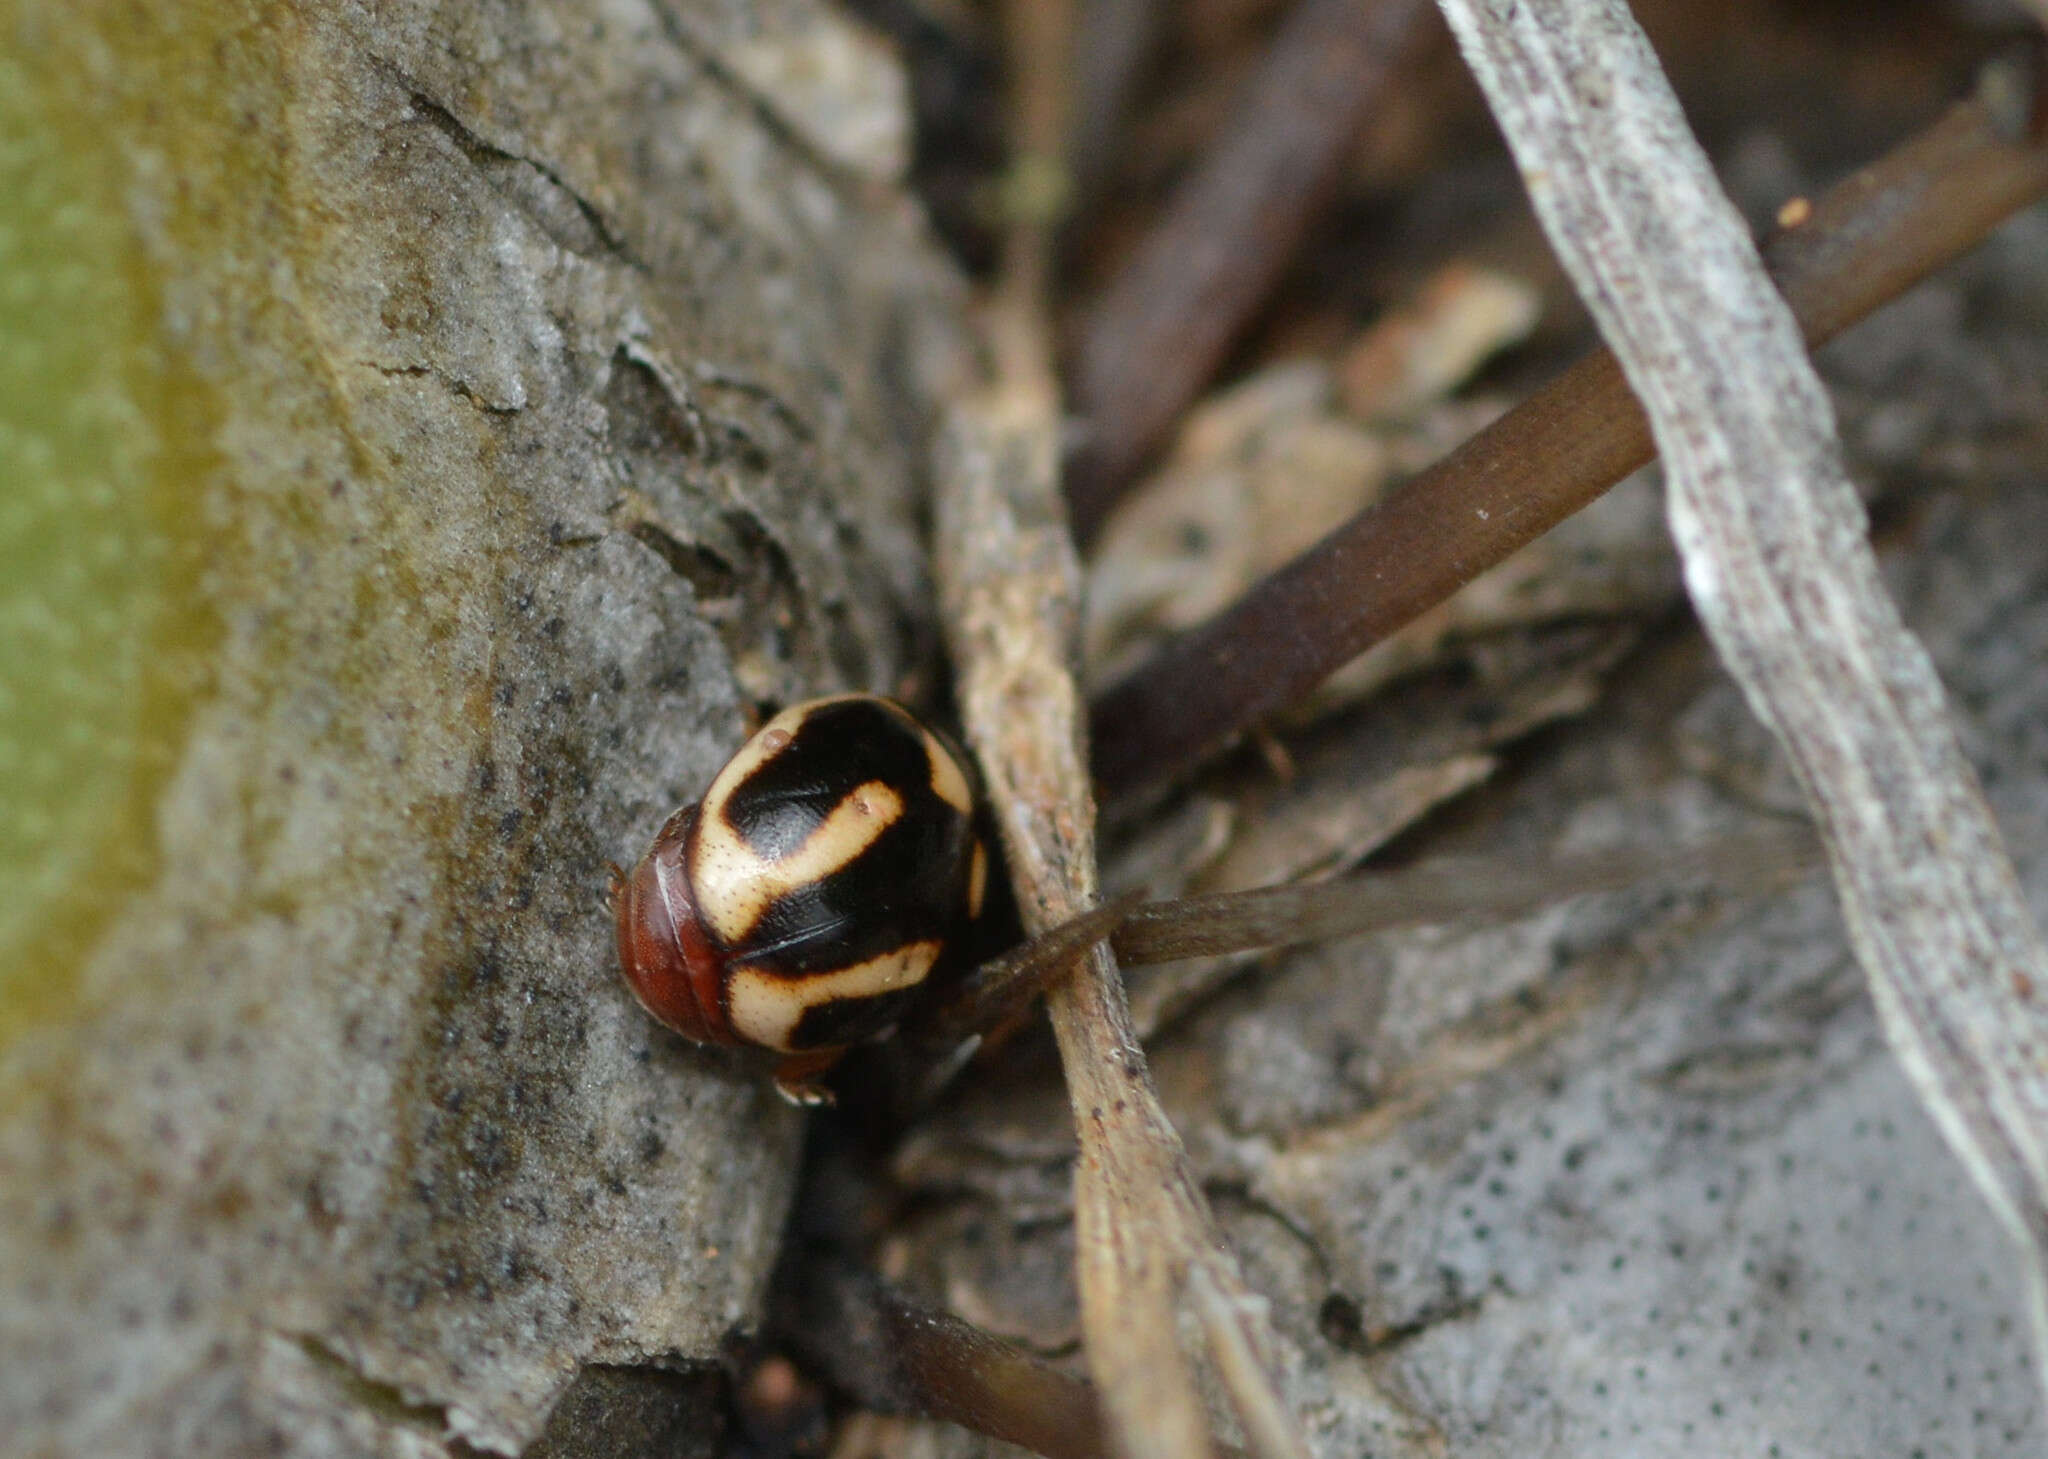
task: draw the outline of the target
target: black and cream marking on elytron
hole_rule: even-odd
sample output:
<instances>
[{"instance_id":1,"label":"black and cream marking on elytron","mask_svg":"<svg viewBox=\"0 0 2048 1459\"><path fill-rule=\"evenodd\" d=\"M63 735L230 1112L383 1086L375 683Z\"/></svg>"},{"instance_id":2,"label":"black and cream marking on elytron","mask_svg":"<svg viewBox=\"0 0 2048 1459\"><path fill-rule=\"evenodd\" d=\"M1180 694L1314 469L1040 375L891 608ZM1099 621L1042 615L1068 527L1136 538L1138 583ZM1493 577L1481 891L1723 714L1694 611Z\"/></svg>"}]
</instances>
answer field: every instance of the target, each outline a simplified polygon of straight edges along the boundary
<instances>
[{"instance_id":1,"label":"black and cream marking on elytron","mask_svg":"<svg viewBox=\"0 0 2048 1459\"><path fill-rule=\"evenodd\" d=\"M866 1038L893 1023L978 906L987 859L974 828L972 789L955 751L899 707L871 696L849 696L797 706L772 719L716 777L702 800L687 867L702 925L726 954L725 1002L732 1029L747 1041L784 1052L834 1046Z\"/></svg>"}]
</instances>

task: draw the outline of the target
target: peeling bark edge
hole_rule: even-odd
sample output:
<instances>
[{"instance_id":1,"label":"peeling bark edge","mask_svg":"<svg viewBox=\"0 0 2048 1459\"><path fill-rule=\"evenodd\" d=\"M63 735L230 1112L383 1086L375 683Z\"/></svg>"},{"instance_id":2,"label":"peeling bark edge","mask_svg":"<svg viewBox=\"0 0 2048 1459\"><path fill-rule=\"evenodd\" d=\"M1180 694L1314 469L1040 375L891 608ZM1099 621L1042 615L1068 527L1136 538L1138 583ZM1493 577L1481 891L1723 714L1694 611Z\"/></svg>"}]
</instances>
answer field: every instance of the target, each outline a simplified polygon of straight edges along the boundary
<instances>
[{"instance_id":1,"label":"peeling bark edge","mask_svg":"<svg viewBox=\"0 0 2048 1459\"><path fill-rule=\"evenodd\" d=\"M2048 1362L2048 1120L2048 1013L2035 998L2044 954L1995 824L1949 722L1938 676L1882 588L1861 505L1844 470L1829 400L1734 208L1722 193L1648 44L1621 0L1438 0L1509 142L1545 231L1644 405L1666 467L1671 522L1692 600L1723 660L1788 753L1828 847L1848 929L1892 1046L1946 1138L2022 1248L2039 1359Z\"/></svg>"}]
</instances>

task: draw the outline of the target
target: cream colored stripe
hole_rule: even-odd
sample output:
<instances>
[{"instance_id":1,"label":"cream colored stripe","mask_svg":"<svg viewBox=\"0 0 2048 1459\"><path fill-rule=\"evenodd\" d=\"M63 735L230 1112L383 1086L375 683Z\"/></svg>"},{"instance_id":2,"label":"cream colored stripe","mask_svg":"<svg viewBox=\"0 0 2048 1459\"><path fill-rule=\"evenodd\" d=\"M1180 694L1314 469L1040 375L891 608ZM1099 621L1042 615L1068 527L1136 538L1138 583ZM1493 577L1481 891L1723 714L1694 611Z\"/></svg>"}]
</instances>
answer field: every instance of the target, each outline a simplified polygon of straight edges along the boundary
<instances>
[{"instance_id":1,"label":"cream colored stripe","mask_svg":"<svg viewBox=\"0 0 2048 1459\"><path fill-rule=\"evenodd\" d=\"M792 706L771 719L740 747L715 776L702 798L702 814L705 819L724 819L724 806L735 790L753 777L762 766L788 748L804 721L821 707L859 696L850 695L812 701Z\"/></svg>"},{"instance_id":2,"label":"cream colored stripe","mask_svg":"<svg viewBox=\"0 0 2048 1459\"><path fill-rule=\"evenodd\" d=\"M969 920L978 919L981 915L985 896L988 870L988 856L982 840L978 836L974 839L971 857L967 908Z\"/></svg>"},{"instance_id":3,"label":"cream colored stripe","mask_svg":"<svg viewBox=\"0 0 2048 1459\"><path fill-rule=\"evenodd\" d=\"M731 825L723 811L723 801L708 802L699 822L691 882L700 914L727 946L740 946L773 902L796 888L821 880L850 864L905 813L902 797L881 781L869 781L852 790L791 854L775 860L760 856Z\"/></svg>"},{"instance_id":4,"label":"cream colored stripe","mask_svg":"<svg viewBox=\"0 0 2048 1459\"><path fill-rule=\"evenodd\" d=\"M972 817L974 809L972 795L966 776L955 757L935 735L921 729L923 743L931 768L931 781L935 793L966 817Z\"/></svg>"},{"instance_id":5,"label":"cream colored stripe","mask_svg":"<svg viewBox=\"0 0 2048 1459\"><path fill-rule=\"evenodd\" d=\"M942 948L936 940L908 944L876 958L846 968L795 978L780 978L741 967L733 969L728 985L728 1012L733 1029L750 1043L781 1052L790 1052L790 1041L806 1011L837 1001L868 998L918 984L928 975Z\"/></svg>"}]
</instances>

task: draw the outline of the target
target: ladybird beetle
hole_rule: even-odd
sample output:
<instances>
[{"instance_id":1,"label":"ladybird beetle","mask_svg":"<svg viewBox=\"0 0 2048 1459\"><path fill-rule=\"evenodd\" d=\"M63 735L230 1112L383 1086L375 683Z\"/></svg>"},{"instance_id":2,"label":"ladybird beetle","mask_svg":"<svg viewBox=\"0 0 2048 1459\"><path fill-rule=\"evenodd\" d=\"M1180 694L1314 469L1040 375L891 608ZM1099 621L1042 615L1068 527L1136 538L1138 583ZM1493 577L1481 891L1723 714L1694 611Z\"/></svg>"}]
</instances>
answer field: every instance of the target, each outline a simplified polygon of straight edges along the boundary
<instances>
[{"instance_id":1,"label":"ladybird beetle","mask_svg":"<svg viewBox=\"0 0 2048 1459\"><path fill-rule=\"evenodd\" d=\"M616 874L612 899L621 969L641 1004L657 1021L697 1042L761 1047L784 1055L776 1083L789 1098L810 1104L830 1098L814 1082L849 1046L886 1034L981 915L988 875L988 854L977 827L973 776L959 750L897 703L872 695L843 695L797 704L769 720L718 772L700 801L673 814L631 874Z\"/></svg>"}]
</instances>

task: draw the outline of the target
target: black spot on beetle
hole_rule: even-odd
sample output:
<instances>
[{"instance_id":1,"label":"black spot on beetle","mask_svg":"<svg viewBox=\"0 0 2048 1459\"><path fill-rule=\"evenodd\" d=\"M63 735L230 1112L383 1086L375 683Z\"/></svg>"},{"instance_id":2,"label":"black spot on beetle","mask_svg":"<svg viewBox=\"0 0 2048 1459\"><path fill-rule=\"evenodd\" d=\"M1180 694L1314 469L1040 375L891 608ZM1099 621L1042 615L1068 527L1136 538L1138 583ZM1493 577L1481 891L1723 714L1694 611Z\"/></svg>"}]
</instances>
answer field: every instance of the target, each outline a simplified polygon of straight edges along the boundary
<instances>
[{"instance_id":1,"label":"black spot on beetle","mask_svg":"<svg viewBox=\"0 0 2048 1459\"><path fill-rule=\"evenodd\" d=\"M870 998L834 998L806 1008L798 1020L789 1040L792 1050L835 1048L858 1042L875 1035L900 1018L921 991L920 985L912 985Z\"/></svg>"}]
</instances>

